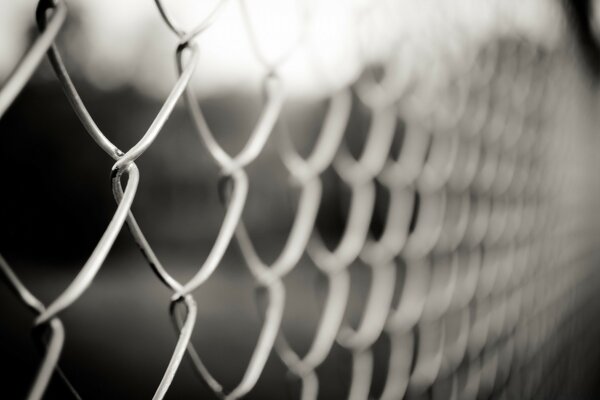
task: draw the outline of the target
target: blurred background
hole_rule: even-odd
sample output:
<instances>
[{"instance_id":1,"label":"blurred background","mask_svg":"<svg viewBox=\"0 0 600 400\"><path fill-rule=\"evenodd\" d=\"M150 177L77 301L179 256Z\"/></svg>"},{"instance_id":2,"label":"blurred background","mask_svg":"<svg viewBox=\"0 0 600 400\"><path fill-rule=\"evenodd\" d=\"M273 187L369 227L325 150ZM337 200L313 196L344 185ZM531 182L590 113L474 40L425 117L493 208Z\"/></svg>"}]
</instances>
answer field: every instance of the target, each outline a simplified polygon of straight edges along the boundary
<instances>
[{"instance_id":1,"label":"blurred background","mask_svg":"<svg viewBox=\"0 0 600 400\"><path fill-rule=\"evenodd\" d=\"M491 75L500 76L504 64L521 58L510 50L524 42L551 65L560 64L573 83L563 93L578 111L561 132L578 140L571 160L583 159L583 183L569 194L586 207L587 222L596 229L593 203L600 199L594 182L596 155L587 153L598 143L596 128L598 67L593 3L531 1L398 1L387 11L366 1L247 0L252 26L266 58L276 60L292 48L290 55L278 68L287 98L273 137L281 134L283 120L301 154L307 155L316 141L329 98L338 88L353 88L353 106L344 139L353 155L359 156L373 115L354 89L366 72L377 74L393 53L399 81L410 72L411 80L446 80L455 64L463 81L474 79L465 64L479 63L489 49L498 54ZM113 162L88 135L67 100L46 59L0 121L0 161L3 189L0 199L0 251L29 288L47 305L68 285L93 250L116 208L109 181ZM154 275L124 228L93 284L77 302L61 314L67 333L60 365L83 399L151 398L161 378L177 338L169 316L170 293ZM122 150L134 145L150 125L177 78L175 51L179 39L165 25L152 0L90 2L67 0L68 16L56 42L82 99L102 132ZM132 209L151 244L168 270L183 281L190 278L208 255L226 211L217 195L220 171L196 133L183 103L177 105L154 144L137 162L142 176ZM199 62L191 83L218 141L233 155L243 147L265 102L262 85L267 70L256 57L237 1L228 1L210 29L198 36ZM236 244L232 243L215 273L194 295L198 305L198 317L192 340L210 371L229 389L241 379L262 325L256 304L256 285ZM299 189L293 185L278 154L277 140L269 140L260 156L246 168L250 183L243 218L260 255L272 263L287 240L298 201ZM33 316L7 288L0 285L0 399L24 398L35 373L41 353L31 333ZM482 385L475 398L496 398L597 398L598 350L593 346L573 350L566 340L548 345L557 349L557 360L569 359L557 375L542 367L536 389L519 383ZM308 350L320 316L326 284L323 276L305 253L296 269L284 278L286 298L282 329L300 354ZM34 14L36 1L0 1L0 88L38 35ZM350 191L330 166L322 175L324 191L315 228L332 244L342 235L347 219ZM336 344L318 370L320 399L346 398L352 378L352 353ZM298 398L300 386L273 351L249 399ZM352 288L345 319L358 326L372 275L363 262L350 265ZM185 359L166 397L173 399L214 397ZM378 398L385 386L391 339L383 334L372 347L375 360L371 395ZM189 26L212 10L218 1L166 1L181 26ZM519 81L494 80L481 91L501 98L540 78L542 66ZM370 231L377 238L383 230L390 197L379 182ZM456 369L456 388L464 388L473 368L495 350L483 349L480 356L465 357ZM446 390L447 378L434 380L422 391L407 394L415 398L453 398ZM407 122L400 114L392 150L382 158L400 159ZM584 255L590 271L597 262L596 233L584 232L577 235L591 250ZM52 379L45 398L63 399L72 396L60 379ZM403 297L406 261L399 256L394 302ZM415 342L410 364L418 364L419 328L414 328ZM569 373L570 351L586 359ZM478 189L469 187L458 194L477 202ZM367 15L366 31L357 32L356 16ZM505 110L491 104L489 114L502 113L510 119L515 110ZM436 97L419 103L428 110L439 107ZM584 322L596 316L594 305L581 314ZM478 302L465 307L474 321ZM419 207L417 200L410 229L414 231ZM510 365L538 374L538 367ZM576 247L579 242L565 242L565 251ZM410 89L405 97L420 95L419 89ZM586 339L597 332L585 325ZM561 164L541 173L550 176ZM564 218L575 220L572 207ZM547 379L560 376L553 387ZM480 245L478 252L495 251ZM554 99L562 92L550 92Z\"/></svg>"}]
</instances>

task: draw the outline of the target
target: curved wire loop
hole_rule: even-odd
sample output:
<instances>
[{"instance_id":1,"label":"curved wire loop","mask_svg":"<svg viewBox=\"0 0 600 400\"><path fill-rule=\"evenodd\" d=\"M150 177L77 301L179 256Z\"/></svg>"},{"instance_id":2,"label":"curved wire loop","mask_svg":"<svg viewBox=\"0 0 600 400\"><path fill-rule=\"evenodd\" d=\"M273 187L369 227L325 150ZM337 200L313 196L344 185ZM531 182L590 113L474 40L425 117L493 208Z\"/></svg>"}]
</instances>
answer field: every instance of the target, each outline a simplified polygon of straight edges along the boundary
<instances>
[{"instance_id":1,"label":"curved wire loop","mask_svg":"<svg viewBox=\"0 0 600 400\"><path fill-rule=\"evenodd\" d=\"M113 190L118 207L108 227L91 256L70 285L36 320L38 324L47 321L72 304L87 288L100 268L117 235L126 219L144 254L156 258L149 247L130 210L139 180L139 172L134 161L144 153L154 141L189 82L196 65L197 57L196 45L186 43L178 48L178 54L189 48L191 55L183 72L154 120L142 138L128 151L124 153L111 143L97 126L82 101L68 74L56 45L52 44L48 53L51 64L63 88L68 99L80 120L88 132L100 147L116 161L112 174ZM191 336L196 314L196 304L189 295L183 299L188 311L186 322L182 330L174 352L153 399L162 399L172 381ZM158 263L151 263L157 273L172 289L181 287ZM45 5L40 3L37 13L39 27L43 28L45 24ZM121 181L121 175L127 173L127 186L123 192Z\"/></svg>"},{"instance_id":2,"label":"curved wire loop","mask_svg":"<svg viewBox=\"0 0 600 400\"><path fill-rule=\"evenodd\" d=\"M48 49L54 42L64 23L67 13L67 8L64 1L58 0L51 5L52 11L49 22L43 28L31 47L15 69L10 75L8 79L0 91L0 118L21 91L39 65Z\"/></svg>"},{"instance_id":3,"label":"curved wire loop","mask_svg":"<svg viewBox=\"0 0 600 400\"><path fill-rule=\"evenodd\" d=\"M361 322L356 330L352 329L349 325L343 325L339 331L337 340L340 345L355 352L363 352L375 342L383 330L385 326L392 300L393 292L395 285L395 280L396 266L392 263L372 269L373 278L372 276L369 292Z\"/></svg>"},{"instance_id":4,"label":"curved wire loop","mask_svg":"<svg viewBox=\"0 0 600 400\"><path fill-rule=\"evenodd\" d=\"M240 221L248 190L248 179L244 169L246 165L255 159L262 150L274 127L283 104L283 95L279 79L274 75L268 75L264 82L266 93L267 101L256 125L244 147L236 156L232 157L219 145L205 119L192 89L188 87L185 91L185 102L197 132L213 157L222 170L222 174L230 178L232 186L227 214L218 236L206 261L174 297L190 293L202 284L212 273L216 269L226 250ZM178 61L181 69L181 57Z\"/></svg>"},{"instance_id":5,"label":"curved wire loop","mask_svg":"<svg viewBox=\"0 0 600 400\"><path fill-rule=\"evenodd\" d=\"M325 359L334 343L342 322L347 303L350 290L350 277L348 271L344 270L339 272L326 275L328 287L325 301L318 325L310 347L302 358L295 352L282 331L279 334L275 346L279 355L290 371L303 379L312 375L314 371ZM305 384L311 384L314 382L302 382L304 387Z\"/></svg>"},{"instance_id":6,"label":"curved wire loop","mask_svg":"<svg viewBox=\"0 0 600 400\"><path fill-rule=\"evenodd\" d=\"M179 328L179 337L177 341L176 346L169 361L168 365L158 386L153 396L153 400L163 399L172 382L187 349L189 349L192 332L196 321L197 308L196 303L190 295L185 295L180 301L184 303L187 311L185 320Z\"/></svg>"},{"instance_id":7,"label":"curved wire loop","mask_svg":"<svg viewBox=\"0 0 600 400\"><path fill-rule=\"evenodd\" d=\"M0 90L0 118L20 92L42 60L48 48L54 41L61 29L67 14L67 8L65 3L60 0L50 4L52 10L49 23L44 28L24 57L10 75L7 82ZM52 318L47 322L50 329L50 337L45 354L35 379L29 390L27 400L41 399L55 370L65 383L75 398L79 399L79 395L59 367L58 363L64 342L64 327L59 318ZM22 283L4 258L0 254L0 269L9 286L27 307L37 314L45 312L45 307Z\"/></svg>"},{"instance_id":8,"label":"curved wire loop","mask_svg":"<svg viewBox=\"0 0 600 400\"><path fill-rule=\"evenodd\" d=\"M139 179L139 171L133 162L149 147L157 136L190 78L195 66L195 57L179 80L151 125L140 141L124 154L106 138L97 126L87 111L66 71L57 48L53 43L49 52L50 61L64 89L67 96L78 116L94 140L110 155L117 160L113 169L113 180L119 180L123 173L127 171L128 183L124 197L108 227L94 251L71 285L38 317L36 323L42 323L74 302L88 287L100 268L127 216L133 200Z\"/></svg>"},{"instance_id":9,"label":"curved wire loop","mask_svg":"<svg viewBox=\"0 0 600 400\"><path fill-rule=\"evenodd\" d=\"M101 148L117 161L113 169L113 181L118 180L125 171L128 176L128 184L123 199L120 203L110 224L90 257L75 279L55 301L48 306L47 310L38 317L36 323L42 323L73 303L88 287L100 268L127 216L133 200L139 179L139 173L137 167L133 163L154 141L190 79L196 64L195 47L191 47L192 51L192 59L176 84L148 130L138 142L127 152L123 153L110 142L97 126L85 107L72 82L63 63L56 45L52 44L48 53L51 64L59 80L62 84L66 95L73 108L88 132ZM38 17L44 16L43 8L38 8ZM44 27L44 19L38 19L38 25Z\"/></svg>"},{"instance_id":10,"label":"curved wire loop","mask_svg":"<svg viewBox=\"0 0 600 400\"><path fill-rule=\"evenodd\" d=\"M408 385L408 392L412 395L418 394L427 389L436 379L441 369L443 358L443 351L445 339L445 326L439 321L421 322L418 327L418 342L417 357Z\"/></svg>"},{"instance_id":11,"label":"curved wire loop","mask_svg":"<svg viewBox=\"0 0 600 400\"><path fill-rule=\"evenodd\" d=\"M83 293L88 288L101 266L112 246L125 221L129 210L132 204L139 181L139 172L137 168L134 164L130 164L126 171L114 170L112 180L119 179L125 171L128 177L128 183L124 195L123 200L119 205L108 226L89 258L71 283L35 320L36 326L45 323L62 311L72 305Z\"/></svg>"},{"instance_id":12,"label":"curved wire loop","mask_svg":"<svg viewBox=\"0 0 600 400\"><path fill-rule=\"evenodd\" d=\"M290 173L290 177L297 182L302 182L302 192L293 225L285 245L277 260L269 266L264 264L256 252L249 236L241 220L236 231L236 238L249 267L259 274L268 270L281 278L296 266L303 253L314 226L317 211L321 201L321 182L319 175L326 166L330 164L337 148L348 118L350 105L347 93L341 92L331 99L329 108L324 120L320 135L313 151L306 159L299 156L292 144L288 131L281 143L280 154ZM309 351L302 359L294 352L280 329L275 344L276 350L291 371L301 378L303 398L310 398L318 392L318 380L313 371L326 357L334 341L343 313L349 289L349 277L345 273L328 276L330 286L324 311Z\"/></svg>"},{"instance_id":13,"label":"curved wire loop","mask_svg":"<svg viewBox=\"0 0 600 400\"><path fill-rule=\"evenodd\" d=\"M302 187L294 221L284 247L275 261L270 265L266 265L260 258L256 251L242 220L236 228L236 238L244 257L250 268L260 273L266 269L281 277L287 273L296 266L305 249L313 231L322 195L322 182L319 176L331 162L339 146L343 133L348 121L350 110L350 94L346 91L342 91L331 98L329 107L324 119L319 136L311 154L305 159L298 154L293 145L288 130L284 129L280 143L280 153L293 181L301 183Z\"/></svg>"},{"instance_id":14,"label":"curved wire loop","mask_svg":"<svg viewBox=\"0 0 600 400\"><path fill-rule=\"evenodd\" d=\"M179 24L165 5L162 0L155 0L155 4L163 20L172 32L179 37L180 43L184 44L190 42L210 27L215 21L229 0L220 0L207 15L188 31Z\"/></svg>"},{"instance_id":15,"label":"curved wire loop","mask_svg":"<svg viewBox=\"0 0 600 400\"><path fill-rule=\"evenodd\" d=\"M428 133L417 123L410 123L406 122L404 129L404 135L401 149L397 160L387 159L381 172L378 176L378 180L389 187L411 186L416 180L423 169L428 145Z\"/></svg>"},{"instance_id":16,"label":"curved wire loop","mask_svg":"<svg viewBox=\"0 0 600 400\"><path fill-rule=\"evenodd\" d=\"M258 256L246 231L241 222L235 235L249 267L256 270L267 269L279 276L283 276L296 266L305 248L314 227L317 209L321 201L321 180L319 176L331 162L337 150L350 114L351 98L348 90L341 90L332 97L313 151L306 159L299 155L294 146L286 126L282 131L279 150L282 160L288 169L292 180L302 185L302 193L293 226L285 246L277 260L270 266L265 265ZM334 343L343 315L349 293L349 276L344 270L339 273L327 274L328 290L324 308L310 348L302 358L293 350L282 330L279 331L275 344L276 351L291 372L301 378L301 399L315 399L318 392L318 379L314 369L324 361Z\"/></svg>"},{"instance_id":17,"label":"curved wire loop","mask_svg":"<svg viewBox=\"0 0 600 400\"><path fill-rule=\"evenodd\" d=\"M172 355L167 367L153 397L154 400L162 399L170 386L187 348L192 358L195 351L191 342L191 335L196 321L197 311L197 305L191 295L187 295L177 301L171 303L171 314L178 303L183 303L186 309L186 315L184 319L179 320L177 326L179 333L179 337ZM181 284L168 273L156 256L140 228L130 209L127 214L126 222L131 233L140 250L158 277L171 291L175 292L181 289ZM122 188L121 179L113 179L113 194L116 202L119 206L123 200L125 193Z\"/></svg>"},{"instance_id":18,"label":"curved wire loop","mask_svg":"<svg viewBox=\"0 0 600 400\"><path fill-rule=\"evenodd\" d=\"M390 349L388 369L384 386L380 399L383 400L389 400L401 398L405 395L409 382L411 370L411 365L415 342L413 333L394 332L389 334L390 338Z\"/></svg>"},{"instance_id":19,"label":"curved wire loop","mask_svg":"<svg viewBox=\"0 0 600 400\"><path fill-rule=\"evenodd\" d=\"M442 233L443 220L446 210L446 191L442 190L431 194L424 194L420 195L420 199L419 210L416 219L416 224L412 233L410 234L402 251L402 255L408 259L419 259L424 257L433 250L439 239Z\"/></svg>"},{"instance_id":20,"label":"curved wire loop","mask_svg":"<svg viewBox=\"0 0 600 400\"><path fill-rule=\"evenodd\" d=\"M312 153L305 159L300 156L294 148L287 129L280 142L280 153L283 161L290 173L291 178L302 185L301 193L293 225L285 245L277 259L268 267L258 256L242 220L238 225L236 231L236 237L248 266L258 274L267 269L279 276L287 274L298 262L303 253L314 227L318 209L321 201L322 185L319 175L330 163L339 145L341 137L348 120L350 109L349 92L342 91L331 98L329 107L323 123L319 137Z\"/></svg>"},{"instance_id":21,"label":"curved wire loop","mask_svg":"<svg viewBox=\"0 0 600 400\"><path fill-rule=\"evenodd\" d=\"M79 395L60 368L58 363L64 343L64 326L59 318L53 317L47 324L50 329L50 338L46 346L46 351L35 378L31 385L26 398L29 400L38 400L43 397L54 372L57 372L75 398L80 399ZM40 314L45 311L45 307L27 288L17 276L2 255L0 255L0 272L11 290L19 297L23 304L35 313Z\"/></svg>"},{"instance_id":22,"label":"curved wire loop","mask_svg":"<svg viewBox=\"0 0 600 400\"><path fill-rule=\"evenodd\" d=\"M205 282L219 264L227 248L240 221L248 190L248 180L244 167L255 159L261 152L274 127L283 104L283 94L279 78L271 72L264 80L264 87L267 100L256 125L244 147L236 156L230 156L219 144L205 119L192 89L188 86L185 90L185 104L199 136L221 169L222 174L226 177L225 184L222 188L222 196L227 204L227 213L216 240L206 260L191 279L180 287L173 296L173 301L188 295ZM234 399L243 396L253 388L261 374L275 341L281 322L285 300L285 289L278 276L269 270L249 269L259 285L265 287L269 294L269 306L258 340L241 381L227 394L201 361L196 351L189 347L188 351L199 373L212 390L227 399ZM178 68L181 75L183 62L180 54L178 58Z\"/></svg>"},{"instance_id":23,"label":"curved wire loop","mask_svg":"<svg viewBox=\"0 0 600 400\"><path fill-rule=\"evenodd\" d=\"M211 390L222 399L237 399L243 397L254 387L262 372L272 349L277 338L283 314L283 307L285 303L285 289L283 284L278 280L273 280L268 284L259 288L266 291L269 298L265 312L260 314L265 316L260 333L256 344L243 376L239 383L232 390L226 391L223 385L212 375L191 343L188 346L188 353L196 371ZM177 329L181 329L183 324L179 315L174 311L174 321Z\"/></svg>"}]
</instances>

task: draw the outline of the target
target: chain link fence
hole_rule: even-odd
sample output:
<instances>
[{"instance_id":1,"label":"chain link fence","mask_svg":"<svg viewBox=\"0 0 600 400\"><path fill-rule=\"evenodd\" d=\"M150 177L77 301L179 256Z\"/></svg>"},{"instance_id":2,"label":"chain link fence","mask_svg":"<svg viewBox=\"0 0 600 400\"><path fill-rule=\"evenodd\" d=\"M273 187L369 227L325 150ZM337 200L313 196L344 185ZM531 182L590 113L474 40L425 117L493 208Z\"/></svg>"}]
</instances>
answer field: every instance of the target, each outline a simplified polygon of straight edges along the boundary
<instances>
[{"instance_id":1,"label":"chain link fence","mask_svg":"<svg viewBox=\"0 0 600 400\"><path fill-rule=\"evenodd\" d=\"M591 393L598 356L595 344L598 225L596 98L594 80L585 70L559 4L483 2L405 4L401 1L353 2L352 22L357 36L349 39L361 67L343 83L321 63L316 52L304 55L315 69L328 104L311 151L301 152L296 145L309 141L282 110L288 98L280 70L302 43L310 49L310 26L320 4L301 4L298 12L304 29L277 58L266 53L254 25L252 0L221 1L191 29L183 28L162 0L156 0L156 9L179 43L174 50L178 76L160 110L133 146L118 149L97 124L72 80L55 39L70 16L64 0L41 0L35 13L40 33L0 90L0 116L8 110L46 55L70 106L93 141L113 160L110 188L117 207L90 256L58 297L43 305L19 278L20 267L0 258L0 269L11 290L36 315L32 327L46 345L37 372L32 369L28 399L43 398L51 380L62 380L75 399L84 391L59 365L66 332L61 317L89 291L124 225L156 276L170 292L170 314L178 334L160 380L155 383L154 399L167 398L181 369L193 369L215 397L233 399L247 396L281 398L279 394L253 391L270 359L277 357L285 367L292 398L312 399L342 396L352 399L448 398L473 399L553 398ZM178 280L144 234L131 209L145 173L136 163L153 145L176 107L184 107L205 152L220 169L218 192L225 212L220 226L211 228L210 249L189 278ZM236 154L225 150L189 83L203 57L198 39L215 23L224 7L240 7L253 53L264 69L262 88L263 104L255 125L240 128L247 141ZM224 384L193 344L204 328L198 309L213 306L195 300L233 246L237 246L255 285L257 317L262 325L248 361L230 353L231 363L247 365L237 382ZM294 218L284 230L284 243L273 260L266 262L243 215L253 183L247 171L258 159L279 157L288 179L282 182L263 176L260 186L283 185L293 198ZM290 312L287 277L295 270L311 267L317 270L321 284L303 288L301 304L316 297L320 316L302 353L281 325ZM351 355L350 373L342 379L322 369L335 348ZM268 206L259 212L260 225L279 225ZM341 221L322 224L323 214L342 214ZM232 320L236 331L243 336L245 328ZM387 342L384 352L375 351L383 340ZM332 395L327 386L342 387ZM417 15L428 24L419 26ZM466 14L456 10L475 8ZM18 164L10 173L19 174Z\"/></svg>"}]
</instances>

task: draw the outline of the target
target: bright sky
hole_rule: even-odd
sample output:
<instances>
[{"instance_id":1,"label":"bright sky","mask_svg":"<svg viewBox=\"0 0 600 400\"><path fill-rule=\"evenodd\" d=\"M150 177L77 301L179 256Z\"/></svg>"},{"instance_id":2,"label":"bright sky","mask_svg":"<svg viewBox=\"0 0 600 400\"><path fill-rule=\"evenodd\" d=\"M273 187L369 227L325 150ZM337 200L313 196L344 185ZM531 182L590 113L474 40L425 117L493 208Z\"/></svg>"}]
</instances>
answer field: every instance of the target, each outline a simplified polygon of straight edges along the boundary
<instances>
[{"instance_id":1,"label":"bright sky","mask_svg":"<svg viewBox=\"0 0 600 400\"><path fill-rule=\"evenodd\" d=\"M247 0L251 24L266 60L276 60L291 49L292 53L280 69L286 89L293 96L322 96L333 88L352 82L366 59L382 60L399 38L414 48L436 44L447 48L457 39L456 31L461 31L461 43L470 43L474 46L491 34L509 26L536 41L552 43L556 37L556 11L544 0ZM80 10L83 33L66 39L77 55L75 60L88 78L100 87L111 87L130 82L146 93L162 97L172 86L176 78L174 55L177 38L165 25L152 0L66 0L70 10ZM229 0L213 25L199 36L200 61L193 81L200 95L207 95L226 88L256 89L265 70L253 52L238 0ZM0 83L5 78L28 46L25 33L34 22L35 0L0 0ZM220 0L162 0L182 27L191 27L211 11ZM416 58L405 54L403 60L410 62ZM305 39L298 44L297 40L302 34Z\"/></svg>"}]
</instances>

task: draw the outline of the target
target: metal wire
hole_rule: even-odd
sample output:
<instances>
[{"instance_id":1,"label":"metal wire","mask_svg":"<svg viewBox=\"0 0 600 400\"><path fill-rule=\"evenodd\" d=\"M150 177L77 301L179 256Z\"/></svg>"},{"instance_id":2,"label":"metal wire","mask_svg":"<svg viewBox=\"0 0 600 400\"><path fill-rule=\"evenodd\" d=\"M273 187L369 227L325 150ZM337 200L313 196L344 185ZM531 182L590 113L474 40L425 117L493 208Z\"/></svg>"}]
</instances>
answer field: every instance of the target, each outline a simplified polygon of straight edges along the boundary
<instances>
[{"instance_id":1,"label":"metal wire","mask_svg":"<svg viewBox=\"0 0 600 400\"><path fill-rule=\"evenodd\" d=\"M190 83L199 61L197 39L218 20L227 0L221 1L191 29L184 29L161 0L154 0L161 18L179 40L175 53L179 75L159 112L141 138L126 152L116 147L97 125L77 91L55 41L68 13L64 2L40 0L36 13L40 34L0 91L0 117L7 110L37 68L45 52L71 107L92 139L116 162L111 171L112 190L117 206L109 225L73 281L46 307L27 289L0 255L0 271L21 302L37 314L34 325L48 325L52 336L27 399L42 399L55 368L78 399L79 397L57 365L64 341L64 327L58 317L88 290L124 224L157 277L171 292L171 314L179 337L153 399L164 398L187 352L198 375L220 398L237 399L250 393L261 377L273 349L301 386L301 399L318 398L322 366L336 343L352 356L351 379L346 383L348 399L417 397L429 392L433 398L541 398L558 390L550 381L555 376L569 383L568 368L553 367L568 341L576 341L586 329L569 324L587 318L585 303L597 287L592 251L597 242L592 203L598 198L585 193L593 184L594 161L588 150L591 117L576 107L589 99L579 67L568 62L573 50L562 42L552 47L522 33L507 13L484 34L475 34L447 7L414 6L431 21L448 21L440 30L423 35L398 29L405 10L401 3L381 0L357 7L352 22L356 34L350 38L359 73L340 86L319 60L309 30L320 7L300 3L298 14L302 29L278 57L268 57L252 19L252 3L238 0L253 55L263 67L264 105L243 149L234 156L225 150L205 117ZM178 282L161 262L131 211L141 176L135 161L151 147L182 96L196 132L222 174L221 194L225 215L206 258L188 281ZM262 327L239 384L226 389L203 361L190 339L198 317L194 295L220 266L231 241L235 241L258 289L257 300ZM250 184L246 168L262 155L269 140L277 140L277 151L289 175L289 188L300 188L294 218L277 258L270 265L262 259L242 218ZM329 103L313 148L306 158L294 147L293 132L281 111L287 99L282 71L284 64L305 45ZM320 317L307 351L302 356L281 329L287 295L283 278L301 265L306 254L327 283ZM347 215L336 246L330 249L317 225L318 210L324 203L324 175L328 169L349 192ZM352 268L364 268L371 276L357 327L351 324L346 313L352 292ZM384 338L389 341L386 375L381 393L371 393L376 361L375 345ZM362 106L370 118L368 129L359 132L364 144L356 158L351 151L352 111ZM384 57L373 56L369 45L383 27L390 49ZM376 235L371 225L382 210L381 233ZM389 198L387 209L378 204L383 190ZM375 67L382 67L382 78L376 77Z\"/></svg>"}]
</instances>

